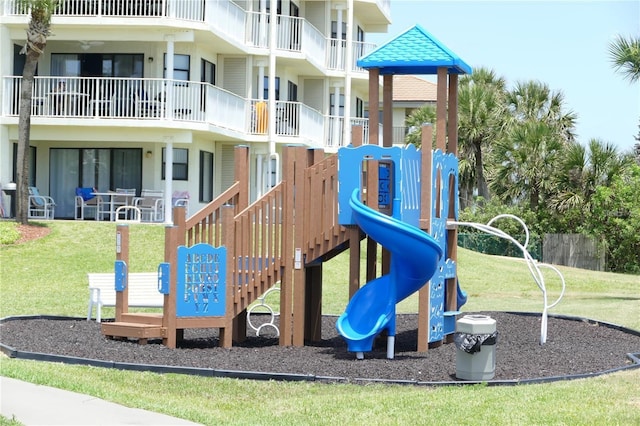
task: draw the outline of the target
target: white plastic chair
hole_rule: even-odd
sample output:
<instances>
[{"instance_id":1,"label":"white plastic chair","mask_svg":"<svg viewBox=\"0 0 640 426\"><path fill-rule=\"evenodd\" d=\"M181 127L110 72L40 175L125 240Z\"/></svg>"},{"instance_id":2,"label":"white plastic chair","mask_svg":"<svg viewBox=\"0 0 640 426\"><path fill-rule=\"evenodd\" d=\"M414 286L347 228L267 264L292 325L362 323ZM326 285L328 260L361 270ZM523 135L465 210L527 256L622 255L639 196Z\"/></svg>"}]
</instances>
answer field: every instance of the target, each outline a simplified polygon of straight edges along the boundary
<instances>
[{"instance_id":1,"label":"white plastic chair","mask_svg":"<svg viewBox=\"0 0 640 426\"><path fill-rule=\"evenodd\" d=\"M133 204L136 207L140 210L142 217L142 221L155 222L162 222L164 219L164 192L160 190L155 190L143 189L140 197L135 198Z\"/></svg>"},{"instance_id":2,"label":"white plastic chair","mask_svg":"<svg viewBox=\"0 0 640 426\"><path fill-rule=\"evenodd\" d=\"M189 200L190 196L188 191L174 191L172 195L172 203L173 207L185 207L185 214L188 218L189 214Z\"/></svg>"},{"instance_id":3,"label":"white plastic chair","mask_svg":"<svg viewBox=\"0 0 640 426\"><path fill-rule=\"evenodd\" d=\"M130 205L124 205L126 206L121 206L116 209L115 217L115 221L118 222L141 223L141 211L138 207Z\"/></svg>"},{"instance_id":4,"label":"white plastic chair","mask_svg":"<svg viewBox=\"0 0 640 426\"><path fill-rule=\"evenodd\" d=\"M86 197L93 192L93 188L76 188L75 205L74 214L75 212L75 220L85 220L85 210L90 213L93 209L93 215L94 219L98 220L98 207L99 197L92 196L88 200Z\"/></svg>"},{"instance_id":5,"label":"white plastic chair","mask_svg":"<svg viewBox=\"0 0 640 426\"><path fill-rule=\"evenodd\" d=\"M28 217L32 219L36 219L53 220L56 204L52 197L41 195L36 187L29 187L29 202Z\"/></svg>"}]
</instances>

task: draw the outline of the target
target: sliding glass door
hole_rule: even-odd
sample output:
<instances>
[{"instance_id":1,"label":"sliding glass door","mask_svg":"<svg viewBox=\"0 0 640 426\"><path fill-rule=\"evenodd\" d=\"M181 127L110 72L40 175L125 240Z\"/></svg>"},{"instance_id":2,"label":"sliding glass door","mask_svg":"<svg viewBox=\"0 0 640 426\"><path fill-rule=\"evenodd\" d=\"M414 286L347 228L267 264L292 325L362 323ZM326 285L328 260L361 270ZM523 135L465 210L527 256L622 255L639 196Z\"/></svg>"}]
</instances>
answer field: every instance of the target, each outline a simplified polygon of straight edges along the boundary
<instances>
[{"instance_id":1,"label":"sliding glass door","mask_svg":"<svg viewBox=\"0 0 640 426\"><path fill-rule=\"evenodd\" d=\"M50 193L56 202L56 218L73 218L75 205L75 187L88 187L97 188L101 193L118 188L135 188L138 195L140 191L142 179L142 149L113 149L105 148L101 149L89 148L84 149L68 148L51 148L50 153Z\"/></svg>"}]
</instances>

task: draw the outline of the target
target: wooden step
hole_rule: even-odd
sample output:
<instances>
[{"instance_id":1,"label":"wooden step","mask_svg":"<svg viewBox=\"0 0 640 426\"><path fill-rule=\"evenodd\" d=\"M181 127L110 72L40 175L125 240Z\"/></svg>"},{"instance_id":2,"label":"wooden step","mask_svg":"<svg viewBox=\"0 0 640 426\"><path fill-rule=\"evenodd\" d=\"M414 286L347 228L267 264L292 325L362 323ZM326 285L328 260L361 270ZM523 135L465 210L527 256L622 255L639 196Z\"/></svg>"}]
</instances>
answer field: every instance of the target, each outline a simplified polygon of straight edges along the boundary
<instances>
[{"instance_id":1,"label":"wooden step","mask_svg":"<svg viewBox=\"0 0 640 426\"><path fill-rule=\"evenodd\" d=\"M139 344L146 344L148 338L162 338L166 333L165 329L160 326L152 324L145 324L125 322L114 322L110 323L102 323L101 327L103 335L113 339L122 338L126 338L137 339Z\"/></svg>"},{"instance_id":2,"label":"wooden step","mask_svg":"<svg viewBox=\"0 0 640 426\"><path fill-rule=\"evenodd\" d=\"M161 326L162 325L163 315L160 313L123 313L121 317L121 322L135 323L142 324L149 324Z\"/></svg>"}]
</instances>

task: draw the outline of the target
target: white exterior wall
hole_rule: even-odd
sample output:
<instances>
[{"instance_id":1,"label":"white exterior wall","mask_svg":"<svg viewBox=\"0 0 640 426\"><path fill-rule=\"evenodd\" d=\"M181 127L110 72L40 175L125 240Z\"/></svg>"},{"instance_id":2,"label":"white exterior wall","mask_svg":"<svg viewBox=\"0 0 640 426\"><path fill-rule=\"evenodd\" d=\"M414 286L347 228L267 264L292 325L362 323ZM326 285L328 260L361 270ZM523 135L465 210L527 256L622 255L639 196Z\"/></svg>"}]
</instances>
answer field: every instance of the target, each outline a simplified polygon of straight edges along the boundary
<instances>
[{"instance_id":1,"label":"white exterior wall","mask_svg":"<svg viewBox=\"0 0 640 426\"><path fill-rule=\"evenodd\" d=\"M164 55L171 50L176 54L190 55L190 84L183 86L175 85L171 93L199 92L202 58L216 65L216 87L227 90L221 98L206 98L207 113L219 118L232 109L222 104L216 108L211 106L225 97L248 100L257 97L257 64L260 59L268 65L269 50L248 45L238 46L238 36L230 40L223 32L217 33L213 22L200 22L161 17L137 17L53 16L54 31L38 64L38 77L51 84L51 54L143 54L143 75L134 77L152 80L164 79ZM229 185L228 164L233 165L233 145L242 144L251 146L251 175L256 173L258 159L269 152L269 140L266 136L208 121L209 115L196 118L206 100L201 100L189 105L190 117L173 116L175 111L154 119L140 119L134 116L100 117L85 113L78 116L62 117L43 114L32 116L31 129L31 145L37 148L36 184L45 195L49 186L49 153L51 148L136 148L142 152L142 176L141 189L165 189L165 183L161 178L162 150L170 141L174 148L189 149L189 181L173 181L172 191L190 191L192 213L205 204L198 202L200 167L200 151L214 152L214 197ZM329 98L335 82L347 82L347 71L318 69L324 58L306 59L307 52L298 53L275 50L276 74L280 79L280 101L287 101L289 80L298 86L298 102L324 116L329 115ZM0 151L0 185L9 181L13 172L13 144L17 142L17 114L11 110L10 97L14 44L24 43L24 31L29 18L25 16L0 16ZM336 19L336 11L331 1L295 1L301 18L322 32L327 39L331 36L331 21ZM357 81L358 88L353 88L349 101L351 113L355 114L355 97L368 100L366 72L350 76ZM238 5L248 10L258 10L258 1L240 0L233 4L217 0L207 8L230 7L236 14ZM298 137L276 135L276 152L280 153L282 145L305 142ZM356 16L351 31L355 40L358 25L366 29L367 23ZM288 0L282 0L282 15L288 15L290 8ZM380 6L367 0L367 7L376 9ZM342 19L347 22L348 12L345 8ZM21 18L25 27L7 22L20 22ZM69 80L77 86L80 80ZM252 195L260 192L253 188ZM265 66L265 76L270 74ZM91 98L87 98L86 110Z\"/></svg>"}]
</instances>

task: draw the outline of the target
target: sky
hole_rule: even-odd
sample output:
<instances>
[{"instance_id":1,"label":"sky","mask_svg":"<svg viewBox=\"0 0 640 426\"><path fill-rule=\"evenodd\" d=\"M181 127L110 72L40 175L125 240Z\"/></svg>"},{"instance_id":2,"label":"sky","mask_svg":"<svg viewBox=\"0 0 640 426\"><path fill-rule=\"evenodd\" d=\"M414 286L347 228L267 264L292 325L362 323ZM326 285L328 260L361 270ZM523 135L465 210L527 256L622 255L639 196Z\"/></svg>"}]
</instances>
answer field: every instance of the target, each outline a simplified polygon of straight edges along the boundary
<instances>
[{"instance_id":1,"label":"sky","mask_svg":"<svg viewBox=\"0 0 640 426\"><path fill-rule=\"evenodd\" d=\"M616 145L620 151L628 151L636 142L634 138L640 130L640 81L632 84L613 68L608 53L608 44L618 36L640 38L640 0L574 1L528 1L512 0L488 1L391 0L392 23L387 34L368 34L367 40L382 45L418 24L473 68L482 67L490 69L505 79L509 88L519 81L537 80L548 85L553 92L563 92L566 110L577 114L576 139L585 146L593 137ZM433 81L433 77L424 77Z\"/></svg>"}]
</instances>

